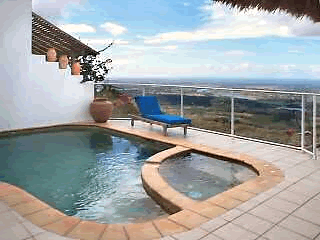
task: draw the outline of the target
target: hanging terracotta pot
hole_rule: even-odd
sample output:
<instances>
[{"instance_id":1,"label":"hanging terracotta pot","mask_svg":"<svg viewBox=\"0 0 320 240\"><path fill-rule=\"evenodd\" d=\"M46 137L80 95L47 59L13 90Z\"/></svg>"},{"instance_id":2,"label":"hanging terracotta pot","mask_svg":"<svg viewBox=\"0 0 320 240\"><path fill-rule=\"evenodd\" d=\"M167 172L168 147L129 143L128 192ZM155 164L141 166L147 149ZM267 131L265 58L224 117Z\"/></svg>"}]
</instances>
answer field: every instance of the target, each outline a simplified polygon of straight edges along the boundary
<instances>
[{"instance_id":1,"label":"hanging terracotta pot","mask_svg":"<svg viewBox=\"0 0 320 240\"><path fill-rule=\"evenodd\" d=\"M57 58L57 54L55 49L53 48L49 48L47 52L47 61L50 62L56 62Z\"/></svg>"},{"instance_id":2,"label":"hanging terracotta pot","mask_svg":"<svg viewBox=\"0 0 320 240\"><path fill-rule=\"evenodd\" d=\"M66 55L61 55L59 58L59 68L62 69L66 69L68 64L68 56Z\"/></svg>"},{"instance_id":3,"label":"hanging terracotta pot","mask_svg":"<svg viewBox=\"0 0 320 240\"><path fill-rule=\"evenodd\" d=\"M71 70L72 74L73 75L80 75L81 65L80 67L80 62L74 62L72 65L72 72Z\"/></svg>"},{"instance_id":4,"label":"hanging terracotta pot","mask_svg":"<svg viewBox=\"0 0 320 240\"><path fill-rule=\"evenodd\" d=\"M107 121L110 117L112 115L113 107L113 103L103 98L97 98L91 103L90 108L90 113L94 120L98 123L103 123Z\"/></svg>"}]
</instances>

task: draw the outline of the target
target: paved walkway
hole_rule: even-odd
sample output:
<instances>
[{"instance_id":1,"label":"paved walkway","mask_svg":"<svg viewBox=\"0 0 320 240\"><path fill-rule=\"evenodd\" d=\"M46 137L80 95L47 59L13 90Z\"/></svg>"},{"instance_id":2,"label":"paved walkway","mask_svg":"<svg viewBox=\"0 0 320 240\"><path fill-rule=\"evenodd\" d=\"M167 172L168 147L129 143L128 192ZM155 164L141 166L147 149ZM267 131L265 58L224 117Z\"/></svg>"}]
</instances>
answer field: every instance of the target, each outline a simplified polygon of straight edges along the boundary
<instances>
[{"instance_id":1,"label":"paved walkway","mask_svg":"<svg viewBox=\"0 0 320 240\"><path fill-rule=\"evenodd\" d=\"M188 130L187 140L197 144L201 144L218 148L236 153L244 153L265 161L271 162L283 171L286 179L275 187L253 198L229 211L189 231L161 238L161 240L214 240L257 239L262 240L295 239L300 240L309 239L320 240L320 160L314 161L310 155L295 150L233 138L226 136L192 130ZM0 197L0 240L22 240L26 239L49 240L64 240L69 239L46 231L32 224L2 202ZM137 122L135 126L136 130L157 132L161 133L162 129L157 126L150 126L146 124ZM183 129L168 129L169 137L183 138ZM112 124L129 128L129 121L112 121Z\"/></svg>"}]
</instances>

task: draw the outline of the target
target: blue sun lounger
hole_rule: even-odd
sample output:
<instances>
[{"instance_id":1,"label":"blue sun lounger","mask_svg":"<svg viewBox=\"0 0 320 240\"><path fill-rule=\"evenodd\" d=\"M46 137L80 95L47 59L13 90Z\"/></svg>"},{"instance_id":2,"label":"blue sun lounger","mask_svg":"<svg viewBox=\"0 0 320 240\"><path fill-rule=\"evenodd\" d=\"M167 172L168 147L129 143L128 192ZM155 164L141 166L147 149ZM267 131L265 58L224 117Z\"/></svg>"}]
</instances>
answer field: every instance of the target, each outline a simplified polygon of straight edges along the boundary
<instances>
[{"instance_id":1,"label":"blue sun lounger","mask_svg":"<svg viewBox=\"0 0 320 240\"><path fill-rule=\"evenodd\" d=\"M167 135L167 129L174 127L184 127L184 135L188 134L187 133L187 127L191 125L191 119L180 117L180 116L163 113L160 108L157 98L154 96L138 96L134 98L137 105L141 115L139 116L133 115L129 115L131 118L131 126L134 126L134 120L139 120L153 124L161 125L163 127L164 135Z\"/></svg>"}]
</instances>

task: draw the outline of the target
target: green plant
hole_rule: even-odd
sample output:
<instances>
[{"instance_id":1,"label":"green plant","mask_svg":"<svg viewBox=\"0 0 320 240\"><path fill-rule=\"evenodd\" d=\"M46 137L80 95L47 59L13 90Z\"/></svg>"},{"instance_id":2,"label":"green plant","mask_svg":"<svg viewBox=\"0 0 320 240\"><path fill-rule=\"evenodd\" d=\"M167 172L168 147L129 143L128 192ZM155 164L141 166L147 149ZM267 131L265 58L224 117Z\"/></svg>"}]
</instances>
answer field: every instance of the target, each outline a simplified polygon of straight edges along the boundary
<instances>
[{"instance_id":1,"label":"green plant","mask_svg":"<svg viewBox=\"0 0 320 240\"><path fill-rule=\"evenodd\" d=\"M112 68L110 65L112 63L112 59L108 58L104 59L99 58L95 55L83 55L85 56L80 56L76 59L80 64L81 70L80 74L84 77L81 83L92 81L95 83L102 83L100 84L95 84L94 94L94 98L104 98L109 101L113 102L114 108L122 107L129 104L132 108L131 100L131 96L125 93L120 89L110 85L106 85L107 76ZM108 45L97 53L100 53L106 50L112 46L114 42L113 42Z\"/></svg>"},{"instance_id":2,"label":"green plant","mask_svg":"<svg viewBox=\"0 0 320 240\"><path fill-rule=\"evenodd\" d=\"M83 56L79 56L76 60L80 62L81 69L81 73L79 74L83 75L83 78L82 83L84 82L91 81L95 82L95 83L104 81L106 78L109 72L112 68L109 64L113 63L112 62L112 59L108 58L102 60L97 58L97 56L93 55L85 55ZM104 51L109 48L113 45L113 42L101 50L97 52L99 52L99 53Z\"/></svg>"}]
</instances>

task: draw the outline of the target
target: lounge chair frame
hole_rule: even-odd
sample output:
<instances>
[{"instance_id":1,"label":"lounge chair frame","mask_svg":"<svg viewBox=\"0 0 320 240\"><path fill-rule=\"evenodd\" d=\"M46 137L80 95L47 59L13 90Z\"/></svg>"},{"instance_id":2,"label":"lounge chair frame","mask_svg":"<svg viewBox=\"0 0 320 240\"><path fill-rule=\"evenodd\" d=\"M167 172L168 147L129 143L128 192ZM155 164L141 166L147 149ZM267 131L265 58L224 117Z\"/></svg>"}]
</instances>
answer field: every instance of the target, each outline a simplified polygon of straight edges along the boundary
<instances>
[{"instance_id":1,"label":"lounge chair frame","mask_svg":"<svg viewBox=\"0 0 320 240\"><path fill-rule=\"evenodd\" d=\"M145 118L144 117L135 115L129 114L129 117L131 117L131 124L132 128L134 125L134 121L137 120L138 120L149 123L152 125L153 124L161 125L163 128L163 132L166 137L167 135L167 129L170 128L179 127L183 127L184 129L184 136L186 136L187 132L187 127L192 125L190 124L170 124L153 120Z\"/></svg>"}]
</instances>

